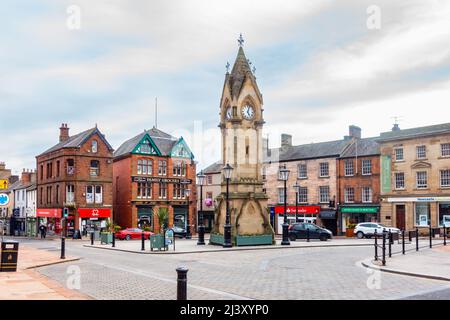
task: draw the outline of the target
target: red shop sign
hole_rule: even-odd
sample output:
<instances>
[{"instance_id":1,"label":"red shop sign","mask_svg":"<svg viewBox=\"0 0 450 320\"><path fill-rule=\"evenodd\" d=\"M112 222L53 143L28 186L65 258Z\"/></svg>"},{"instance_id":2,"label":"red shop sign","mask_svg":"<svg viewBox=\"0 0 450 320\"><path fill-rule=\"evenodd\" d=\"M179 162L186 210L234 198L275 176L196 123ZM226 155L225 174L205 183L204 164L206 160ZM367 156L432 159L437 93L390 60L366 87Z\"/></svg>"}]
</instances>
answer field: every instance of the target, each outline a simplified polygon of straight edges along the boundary
<instances>
[{"instance_id":1,"label":"red shop sign","mask_svg":"<svg viewBox=\"0 0 450 320\"><path fill-rule=\"evenodd\" d=\"M320 212L320 206L298 206L298 214L319 214ZM296 207L294 206L287 206L287 214L296 214ZM275 214L284 214L284 206L276 206L275 209Z\"/></svg>"},{"instance_id":2,"label":"red shop sign","mask_svg":"<svg viewBox=\"0 0 450 320\"><path fill-rule=\"evenodd\" d=\"M61 218L62 214L62 209L53 209L50 208L46 209L37 209L36 217L56 218Z\"/></svg>"},{"instance_id":3,"label":"red shop sign","mask_svg":"<svg viewBox=\"0 0 450 320\"><path fill-rule=\"evenodd\" d=\"M99 208L85 208L81 209L78 209L79 217L82 218L110 218L111 216L111 209Z\"/></svg>"}]
</instances>

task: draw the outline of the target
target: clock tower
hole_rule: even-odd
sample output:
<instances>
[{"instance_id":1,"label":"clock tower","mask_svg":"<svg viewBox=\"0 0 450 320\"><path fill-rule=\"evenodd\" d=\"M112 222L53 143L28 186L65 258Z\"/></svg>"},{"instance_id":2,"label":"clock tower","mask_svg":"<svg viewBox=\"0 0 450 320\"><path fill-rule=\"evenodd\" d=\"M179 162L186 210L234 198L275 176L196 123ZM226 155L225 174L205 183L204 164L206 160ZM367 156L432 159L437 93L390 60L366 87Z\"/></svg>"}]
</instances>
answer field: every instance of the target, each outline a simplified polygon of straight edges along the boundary
<instances>
[{"instance_id":1,"label":"clock tower","mask_svg":"<svg viewBox=\"0 0 450 320\"><path fill-rule=\"evenodd\" d=\"M236 236L265 235L273 240L273 230L270 223L267 205L268 198L263 191L262 171L263 153L262 129L264 124L263 111L263 98L257 84L254 72L255 68L251 69L251 62L246 58L243 48L242 34L239 41L239 50L230 74L228 63L220 105L220 124L222 139L222 162L224 166L228 164L234 168L229 183L229 202L232 239L236 243ZM216 210L215 224L213 233L223 235L226 218L226 181L223 176L222 183L222 193L217 197L218 206Z\"/></svg>"}]
</instances>

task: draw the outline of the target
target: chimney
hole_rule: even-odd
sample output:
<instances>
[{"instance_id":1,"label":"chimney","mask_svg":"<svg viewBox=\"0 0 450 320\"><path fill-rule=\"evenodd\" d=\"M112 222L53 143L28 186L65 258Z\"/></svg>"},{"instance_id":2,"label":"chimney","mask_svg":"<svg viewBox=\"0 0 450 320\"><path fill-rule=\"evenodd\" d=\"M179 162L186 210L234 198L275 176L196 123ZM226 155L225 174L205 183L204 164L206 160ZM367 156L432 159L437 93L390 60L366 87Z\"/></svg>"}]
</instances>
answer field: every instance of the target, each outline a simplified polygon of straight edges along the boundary
<instances>
[{"instance_id":1,"label":"chimney","mask_svg":"<svg viewBox=\"0 0 450 320\"><path fill-rule=\"evenodd\" d=\"M392 131L396 132L394 131L400 131L400 128L398 123L395 123L393 126Z\"/></svg>"},{"instance_id":2,"label":"chimney","mask_svg":"<svg viewBox=\"0 0 450 320\"><path fill-rule=\"evenodd\" d=\"M67 125L67 123L62 123L61 127L60 128L60 134L59 141L61 142L65 141L69 139L69 129Z\"/></svg>"},{"instance_id":3,"label":"chimney","mask_svg":"<svg viewBox=\"0 0 450 320\"><path fill-rule=\"evenodd\" d=\"M286 134L281 134L281 146L282 148L291 147L292 145L292 135Z\"/></svg>"},{"instance_id":4,"label":"chimney","mask_svg":"<svg viewBox=\"0 0 450 320\"><path fill-rule=\"evenodd\" d=\"M349 128L349 136L350 138L354 138L361 139L361 128L357 126L353 125L350 125Z\"/></svg>"},{"instance_id":5,"label":"chimney","mask_svg":"<svg viewBox=\"0 0 450 320\"><path fill-rule=\"evenodd\" d=\"M4 162L0 162L0 170L5 170L6 168L6 166Z\"/></svg>"},{"instance_id":6,"label":"chimney","mask_svg":"<svg viewBox=\"0 0 450 320\"><path fill-rule=\"evenodd\" d=\"M30 174L29 170L23 169L21 177L21 181L24 183L30 183L31 181L31 172Z\"/></svg>"}]
</instances>

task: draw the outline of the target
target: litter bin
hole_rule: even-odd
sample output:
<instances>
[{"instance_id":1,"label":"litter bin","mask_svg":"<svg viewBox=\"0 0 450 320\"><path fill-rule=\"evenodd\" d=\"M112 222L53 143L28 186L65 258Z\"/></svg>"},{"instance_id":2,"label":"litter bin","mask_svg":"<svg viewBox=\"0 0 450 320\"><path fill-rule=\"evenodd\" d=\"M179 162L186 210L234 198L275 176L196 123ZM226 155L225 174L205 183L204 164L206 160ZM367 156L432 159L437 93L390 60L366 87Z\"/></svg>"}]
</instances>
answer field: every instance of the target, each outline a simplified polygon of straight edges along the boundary
<instances>
[{"instance_id":1,"label":"litter bin","mask_svg":"<svg viewBox=\"0 0 450 320\"><path fill-rule=\"evenodd\" d=\"M3 241L1 244L1 253L0 268L0 272L16 272L17 270L18 252L19 242L15 241Z\"/></svg>"}]
</instances>

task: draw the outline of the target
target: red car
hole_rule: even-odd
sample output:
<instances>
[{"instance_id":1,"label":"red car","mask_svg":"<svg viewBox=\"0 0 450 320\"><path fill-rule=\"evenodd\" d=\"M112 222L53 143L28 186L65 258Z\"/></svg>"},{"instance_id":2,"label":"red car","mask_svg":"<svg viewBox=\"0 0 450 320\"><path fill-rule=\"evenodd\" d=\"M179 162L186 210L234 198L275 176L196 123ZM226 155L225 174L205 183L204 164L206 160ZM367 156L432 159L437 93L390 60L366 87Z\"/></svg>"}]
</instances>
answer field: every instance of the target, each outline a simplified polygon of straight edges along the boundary
<instances>
[{"instance_id":1,"label":"red car","mask_svg":"<svg viewBox=\"0 0 450 320\"><path fill-rule=\"evenodd\" d=\"M142 230L138 228L129 228L125 229L115 233L115 237L116 239L125 240L139 239L140 241L142 234L143 230ZM147 241L149 239L151 235L154 235L154 233L148 231L144 231L144 237Z\"/></svg>"}]
</instances>

